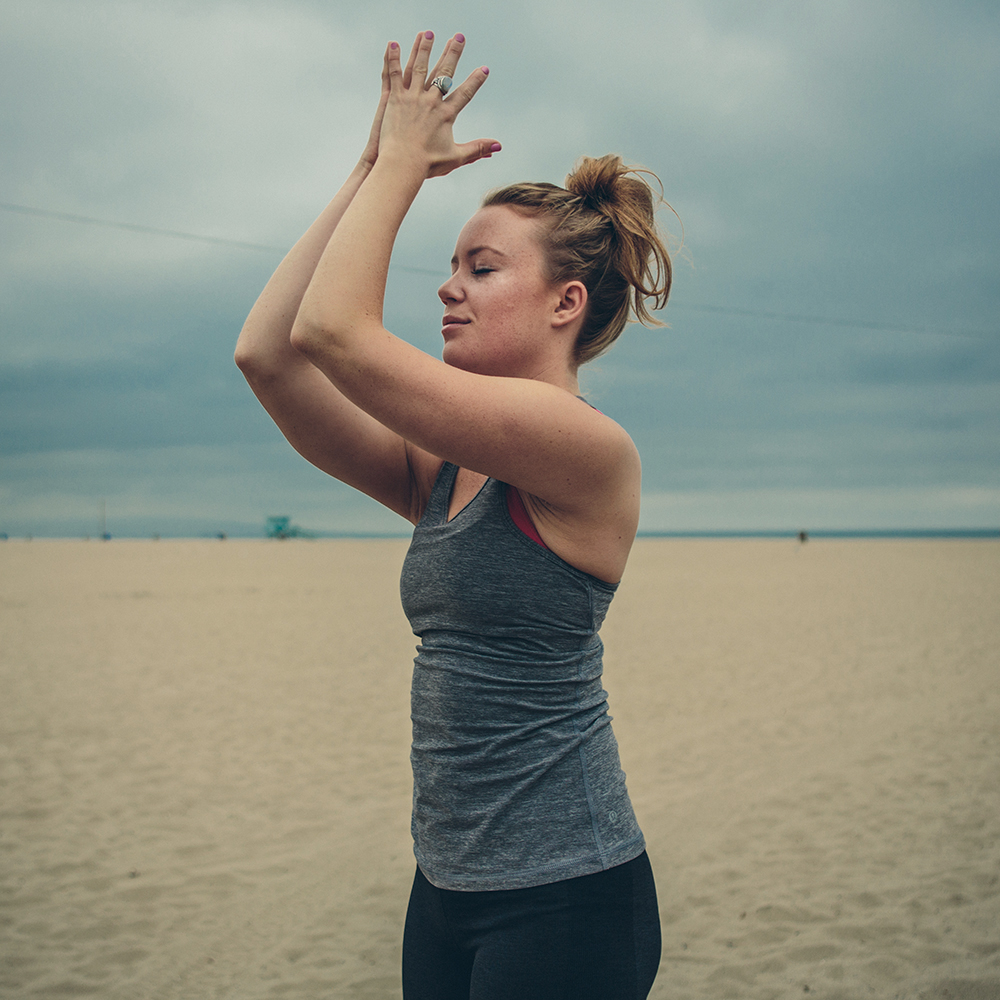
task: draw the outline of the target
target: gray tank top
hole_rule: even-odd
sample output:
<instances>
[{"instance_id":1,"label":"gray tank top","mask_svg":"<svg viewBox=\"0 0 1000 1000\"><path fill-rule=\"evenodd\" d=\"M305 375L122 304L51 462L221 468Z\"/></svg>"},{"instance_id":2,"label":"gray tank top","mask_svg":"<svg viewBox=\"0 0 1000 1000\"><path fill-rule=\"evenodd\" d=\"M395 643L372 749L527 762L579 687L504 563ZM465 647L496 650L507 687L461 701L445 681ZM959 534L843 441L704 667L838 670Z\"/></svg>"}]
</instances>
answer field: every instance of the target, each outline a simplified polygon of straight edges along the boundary
<instances>
[{"instance_id":1,"label":"gray tank top","mask_svg":"<svg viewBox=\"0 0 1000 1000\"><path fill-rule=\"evenodd\" d=\"M413 792L412 832L417 863L430 882L443 889L488 890L522 888L590 874L633 860L645 847L630 803L601 680L603 647L598 632L616 587L576 569L523 534L509 515L504 484L489 478L477 496L450 523L446 516L458 467L444 463L404 561L401 580L401 603L419 642L411 692Z\"/></svg>"}]
</instances>

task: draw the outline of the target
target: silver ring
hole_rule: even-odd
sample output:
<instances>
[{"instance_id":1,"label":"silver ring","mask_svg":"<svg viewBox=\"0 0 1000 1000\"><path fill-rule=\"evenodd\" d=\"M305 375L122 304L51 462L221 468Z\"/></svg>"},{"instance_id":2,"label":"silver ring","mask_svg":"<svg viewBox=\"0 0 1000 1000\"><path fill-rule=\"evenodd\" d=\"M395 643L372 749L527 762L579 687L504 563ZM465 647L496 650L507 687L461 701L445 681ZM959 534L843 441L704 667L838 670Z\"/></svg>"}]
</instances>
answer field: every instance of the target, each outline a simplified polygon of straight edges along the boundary
<instances>
[{"instance_id":1,"label":"silver ring","mask_svg":"<svg viewBox=\"0 0 1000 1000\"><path fill-rule=\"evenodd\" d=\"M432 85L438 88L443 98L446 95L450 89L453 83L453 79L449 76L437 76L431 81Z\"/></svg>"}]
</instances>

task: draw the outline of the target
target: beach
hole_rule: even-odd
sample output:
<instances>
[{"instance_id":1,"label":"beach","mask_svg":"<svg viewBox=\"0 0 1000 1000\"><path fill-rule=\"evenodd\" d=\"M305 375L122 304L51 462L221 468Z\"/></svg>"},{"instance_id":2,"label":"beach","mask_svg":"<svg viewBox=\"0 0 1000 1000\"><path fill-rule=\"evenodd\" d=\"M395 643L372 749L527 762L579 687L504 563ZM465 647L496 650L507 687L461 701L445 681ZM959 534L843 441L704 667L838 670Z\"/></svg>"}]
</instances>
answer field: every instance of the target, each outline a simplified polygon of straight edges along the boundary
<instances>
[{"instance_id":1,"label":"beach","mask_svg":"<svg viewBox=\"0 0 1000 1000\"><path fill-rule=\"evenodd\" d=\"M400 933L414 866L409 829L409 683L415 640L399 607L398 576L407 542L394 540L8 541L0 546L0 998L302 1000L399 998ZM999 1000L1000 985L1000 540L639 539L604 629L605 683L631 794L657 878L664 954L651 997L661 1000L774 1000L807 995L827 999Z\"/></svg>"}]
</instances>

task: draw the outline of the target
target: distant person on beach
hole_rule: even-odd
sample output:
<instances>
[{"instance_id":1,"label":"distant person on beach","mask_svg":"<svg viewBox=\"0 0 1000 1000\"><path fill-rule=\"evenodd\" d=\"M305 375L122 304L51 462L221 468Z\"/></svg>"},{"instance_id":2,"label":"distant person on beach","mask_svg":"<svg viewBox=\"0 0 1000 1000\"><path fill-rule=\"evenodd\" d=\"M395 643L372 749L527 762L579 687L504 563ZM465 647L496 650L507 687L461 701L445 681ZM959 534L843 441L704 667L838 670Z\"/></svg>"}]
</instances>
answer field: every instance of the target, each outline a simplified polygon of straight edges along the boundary
<instances>
[{"instance_id":1,"label":"distant person on beach","mask_svg":"<svg viewBox=\"0 0 1000 1000\"><path fill-rule=\"evenodd\" d=\"M626 431L579 397L577 368L609 348L632 316L649 324L670 293L670 258L653 221L656 198L642 175L615 156L582 159L563 187L527 182L491 192L459 235L448 280L437 291L444 308L442 362L390 334L382 324L383 300L394 236L424 181L501 151L492 139L455 143L452 123L488 78L485 66L451 87L465 40L456 34L430 71L433 34L419 33L404 67L396 42L385 51L380 102L366 149L347 182L280 265L251 311L238 341L236 360L259 399L293 446L312 464L378 500L416 526L400 580L403 607L419 640L412 682L413 833L417 866L404 928L403 977L405 1000L634 1000L648 996L660 959L660 928L652 873L625 784L602 683L600 626L625 567L639 516L640 461Z\"/></svg>"}]
</instances>

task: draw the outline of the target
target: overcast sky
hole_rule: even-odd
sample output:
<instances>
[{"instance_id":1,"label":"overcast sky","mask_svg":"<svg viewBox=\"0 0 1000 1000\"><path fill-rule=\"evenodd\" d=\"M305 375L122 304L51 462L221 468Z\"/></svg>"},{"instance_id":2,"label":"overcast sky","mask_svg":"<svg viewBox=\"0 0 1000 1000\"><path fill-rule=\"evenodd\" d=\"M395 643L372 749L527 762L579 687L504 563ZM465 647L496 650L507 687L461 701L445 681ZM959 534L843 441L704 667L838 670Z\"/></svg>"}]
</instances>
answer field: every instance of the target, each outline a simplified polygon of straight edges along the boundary
<instances>
[{"instance_id":1,"label":"overcast sky","mask_svg":"<svg viewBox=\"0 0 1000 1000\"><path fill-rule=\"evenodd\" d=\"M420 28L469 38L462 74L486 63L491 77L455 127L457 138L497 137L503 153L426 185L400 233L390 278L386 326L436 354L442 309L437 297L459 229L487 188L525 179L561 182L579 155L614 152L656 170L685 228L665 330L632 329L582 377L589 399L629 429L643 456L645 530L1000 527L1000 114L1000 10L995 3L864 0L565 2L462 3L228 2L0 1L0 532L40 535L97 533L104 503L115 535L253 533L274 513L321 531L405 531L406 523L306 465L281 438L231 362L236 335L271 270L341 183L360 154L378 95L381 54L390 37L408 45ZM216 238L212 243L151 232L157 229ZM129 225L131 229L75 221L66 215Z\"/></svg>"}]
</instances>

